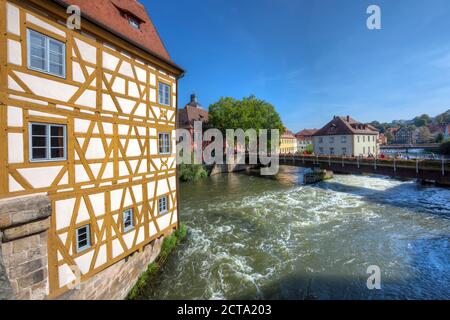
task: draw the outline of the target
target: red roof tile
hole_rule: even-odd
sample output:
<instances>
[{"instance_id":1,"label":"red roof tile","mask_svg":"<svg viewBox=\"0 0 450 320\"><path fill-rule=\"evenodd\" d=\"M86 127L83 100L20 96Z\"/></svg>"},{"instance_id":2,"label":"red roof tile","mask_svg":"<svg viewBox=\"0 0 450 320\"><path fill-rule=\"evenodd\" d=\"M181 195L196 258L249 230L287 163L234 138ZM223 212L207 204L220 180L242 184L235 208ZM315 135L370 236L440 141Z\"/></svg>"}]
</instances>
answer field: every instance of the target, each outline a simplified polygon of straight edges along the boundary
<instances>
[{"instance_id":1,"label":"red roof tile","mask_svg":"<svg viewBox=\"0 0 450 320\"><path fill-rule=\"evenodd\" d=\"M140 45L149 51L162 58L171 62L170 57L160 38L158 33L143 5L136 0L58 0L55 2L62 2L68 5L75 5L79 6L83 15L107 27L112 31L131 41ZM139 30L131 26L123 14L128 14L135 17L141 22Z\"/></svg>"},{"instance_id":2,"label":"red roof tile","mask_svg":"<svg viewBox=\"0 0 450 320\"><path fill-rule=\"evenodd\" d=\"M372 126L367 124L363 124L355 120L348 116L346 117L335 117L326 125L315 133L314 136L335 135L360 134L377 134L378 130Z\"/></svg>"},{"instance_id":3,"label":"red roof tile","mask_svg":"<svg viewBox=\"0 0 450 320\"><path fill-rule=\"evenodd\" d=\"M187 129L195 127L194 126L194 121L200 121L204 123L205 124L207 124L209 120L209 115L208 111L198 107L193 107L189 105L186 105L184 109L179 109L178 112L178 128L183 128Z\"/></svg>"}]
</instances>

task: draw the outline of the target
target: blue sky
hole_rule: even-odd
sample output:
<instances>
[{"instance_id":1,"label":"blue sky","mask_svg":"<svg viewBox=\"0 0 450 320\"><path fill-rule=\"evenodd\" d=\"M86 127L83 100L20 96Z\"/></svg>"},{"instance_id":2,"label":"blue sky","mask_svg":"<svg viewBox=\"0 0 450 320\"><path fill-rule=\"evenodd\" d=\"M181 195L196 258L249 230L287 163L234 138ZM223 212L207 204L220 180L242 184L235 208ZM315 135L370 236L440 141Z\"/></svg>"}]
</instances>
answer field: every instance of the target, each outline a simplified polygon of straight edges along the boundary
<instances>
[{"instance_id":1,"label":"blue sky","mask_svg":"<svg viewBox=\"0 0 450 320\"><path fill-rule=\"evenodd\" d=\"M223 96L239 98L253 94L273 104L287 127L295 132L304 128L322 127L334 115L350 115L360 121L408 119L426 112L433 116L450 108L450 1L443 0L237 0L142 0L152 18L173 60L187 70L187 74L180 82L180 108L187 103L191 92L195 91L205 108ZM368 30L366 9L371 4L380 5L382 15L382 30Z\"/></svg>"}]
</instances>

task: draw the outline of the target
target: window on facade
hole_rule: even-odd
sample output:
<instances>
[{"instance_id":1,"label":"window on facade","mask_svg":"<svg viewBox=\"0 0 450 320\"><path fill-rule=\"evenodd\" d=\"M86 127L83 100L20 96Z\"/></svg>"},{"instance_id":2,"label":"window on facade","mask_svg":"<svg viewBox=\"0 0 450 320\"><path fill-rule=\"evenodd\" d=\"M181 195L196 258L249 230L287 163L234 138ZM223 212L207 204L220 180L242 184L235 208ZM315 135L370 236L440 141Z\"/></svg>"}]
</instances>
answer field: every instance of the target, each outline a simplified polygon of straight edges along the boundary
<instances>
[{"instance_id":1,"label":"window on facade","mask_svg":"<svg viewBox=\"0 0 450 320\"><path fill-rule=\"evenodd\" d=\"M160 82L159 85L158 94L159 92L159 104L163 105L170 106L170 96L171 88L169 85Z\"/></svg>"},{"instance_id":2,"label":"window on facade","mask_svg":"<svg viewBox=\"0 0 450 320\"><path fill-rule=\"evenodd\" d=\"M357 140L359 144L360 141L360 136L357 136Z\"/></svg>"},{"instance_id":3,"label":"window on facade","mask_svg":"<svg viewBox=\"0 0 450 320\"><path fill-rule=\"evenodd\" d=\"M334 137L329 137L329 141L330 143L334 143Z\"/></svg>"},{"instance_id":4,"label":"window on facade","mask_svg":"<svg viewBox=\"0 0 450 320\"><path fill-rule=\"evenodd\" d=\"M160 132L158 141L159 143L159 153L162 154L170 154L170 134L168 133L161 133Z\"/></svg>"},{"instance_id":5,"label":"window on facade","mask_svg":"<svg viewBox=\"0 0 450 320\"><path fill-rule=\"evenodd\" d=\"M133 209L129 209L123 212L123 228L124 232L126 232L131 230L134 228Z\"/></svg>"},{"instance_id":6,"label":"window on facade","mask_svg":"<svg viewBox=\"0 0 450 320\"><path fill-rule=\"evenodd\" d=\"M370 154L370 150L371 150L369 145L368 150L369 155Z\"/></svg>"},{"instance_id":7,"label":"window on facade","mask_svg":"<svg viewBox=\"0 0 450 320\"><path fill-rule=\"evenodd\" d=\"M319 143L323 143L323 138L321 136L319 139Z\"/></svg>"},{"instance_id":8,"label":"window on facade","mask_svg":"<svg viewBox=\"0 0 450 320\"><path fill-rule=\"evenodd\" d=\"M347 148L343 147L345 148L342 148L342 154L345 155L347 154Z\"/></svg>"},{"instance_id":9,"label":"window on facade","mask_svg":"<svg viewBox=\"0 0 450 320\"><path fill-rule=\"evenodd\" d=\"M347 141L347 137L346 136L342 136L341 138L341 142L344 143L348 142Z\"/></svg>"},{"instance_id":10,"label":"window on facade","mask_svg":"<svg viewBox=\"0 0 450 320\"><path fill-rule=\"evenodd\" d=\"M365 142L365 136L363 136L363 142Z\"/></svg>"},{"instance_id":11,"label":"window on facade","mask_svg":"<svg viewBox=\"0 0 450 320\"><path fill-rule=\"evenodd\" d=\"M330 148L330 155L334 155L334 148Z\"/></svg>"},{"instance_id":12,"label":"window on facade","mask_svg":"<svg viewBox=\"0 0 450 320\"><path fill-rule=\"evenodd\" d=\"M319 149L319 153L322 154L323 154L323 149L321 146Z\"/></svg>"},{"instance_id":13,"label":"window on facade","mask_svg":"<svg viewBox=\"0 0 450 320\"><path fill-rule=\"evenodd\" d=\"M367 153L365 151L365 147L363 147L363 154Z\"/></svg>"},{"instance_id":14,"label":"window on facade","mask_svg":"<svg viewBox=\"0 0 450 320\"><path fill-rule=\"evenodd\" d=\"M168 209L168 201L167 196L164 196L160 198L159 197L158 202L159 214L162 214L167 213Z\"/></svg>"},{"instance_id":15,"label":"window on facade","mask_svg":"<svg viewBox=\"0 0 450 320\"><path fill-rule=\"evenodd\" d=\"M51 74L60 77L65 77L65 55L66 47L64 43L44 35L33 30L28 29L28 67L31 69Z\"/></svg>"},{"instance_id":16,"label":"window on facade","mask_svg":"<svg viewBox=\"0 0 450 320\"><path fill-rule=\"evenodd\" d=\"M85 250L91 247L90 232L90 225L86 225L76 229L76 246L77 252L80 252Z\"/></svg>"},{"instance_id":17,"label":"window on facade","mask_svg":"<svg viewBox=\"0 0 450 320\"><path fill-rule=\"evenodd\" d=\"M39 123L30 123L30 160L35 162L44 161L49 161L66 160L66 126L62 125Z\"/></svg>"},{"instance_id":18,"label":"window on facade","mask_svg":"<svg viewBox=\"0 0 450 320\"><path fill-rule=\"evenodd\" d=\"M136 18L132 17L128 17L128 21L131 26L136 29L140 29L140 23Z\"/></svg>"}]
</instances>

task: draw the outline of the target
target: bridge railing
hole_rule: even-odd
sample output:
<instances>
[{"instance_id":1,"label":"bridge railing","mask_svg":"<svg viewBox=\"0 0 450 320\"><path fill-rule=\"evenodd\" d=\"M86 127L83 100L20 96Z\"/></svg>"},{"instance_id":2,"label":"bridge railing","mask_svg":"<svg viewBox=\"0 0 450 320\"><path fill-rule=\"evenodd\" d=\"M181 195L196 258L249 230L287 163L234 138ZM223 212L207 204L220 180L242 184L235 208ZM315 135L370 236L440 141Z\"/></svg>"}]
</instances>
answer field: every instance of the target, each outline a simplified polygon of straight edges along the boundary
<instances>
[{"instance_id":1,"label":"bridge railing","mask_svg":"<svg viewBox=\"0 0 450 320\"><path fill-rule=\"evenodd\" d=\"M391 167L395 170L398 168L407 168L414 169L418 172L420 170L426 170L441 171L444 176L446 172L450 172L450 161L445 159L437 159L433 160L429 159L417 159L411 160L391 158L369 157L356 157L342 156L328 155L328 156L289 154L279 154L279 159L287 163L291 162L302 163L325 164L340 164L344 167L346 165L357 165L358 167L365 166L381 167Z\"/></svg>"}]
</instances>

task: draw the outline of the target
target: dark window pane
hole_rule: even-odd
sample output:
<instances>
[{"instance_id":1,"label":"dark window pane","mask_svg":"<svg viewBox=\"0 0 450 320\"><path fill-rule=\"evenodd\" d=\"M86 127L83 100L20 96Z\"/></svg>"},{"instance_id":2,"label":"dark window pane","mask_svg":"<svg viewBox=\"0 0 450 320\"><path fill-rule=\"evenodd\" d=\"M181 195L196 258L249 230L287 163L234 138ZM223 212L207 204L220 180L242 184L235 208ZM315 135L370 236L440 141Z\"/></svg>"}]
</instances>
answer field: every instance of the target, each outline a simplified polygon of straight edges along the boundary
<instances>
[{"instance_id":1,"label":"dark window pane","mask_svg":"<svg viewBox=\"0 0 450 320\"><path fill-rule=\"evenodd\" d=\"M32 135L46 135L46 128L48 128L44 125L41 125L33 124L32 127Z\"/></svg>"},{"instance_id":2,"label":"dark window pane","mask_svg":"<svg viewBox=\"0 0 450 320\"><path fill-rule=\"evenodd\" d=\"M57 136L62 137L64 134L64 128L61 126L52 126L51 129L51 135L53 136Z\"/></svg>"},{"instance_id":3,"label":"dark window pane","mask_svg":"<svg viewBox=\"0 0 450 320\"><path fill-rule=\"evenodd\" d=\"M51 140L51 147L62 147L60 148L64 147L64 138L62 137L58 137L56 138L52 137Z\"/></svg>"},{"instance_id":4,"label":"dark window pane","mask_svg":"<svg viewBox=\"0 0 450 320\"><path fill-rule=\"evenodd\" d=\"M46 141L47 141L46 137L32 137L32 147L46 147Z\"/></svg>"},{"instance_id":5,"label":"dark window pane","mask_svg":"<svg viewBox=\"0 0 450 320\"><path fill-rule=\"evenodd\" d=\"M64 148L52 148L51 153L51 158L63 158L64 156Z\"/></svg>"},{"instance_id":6,"label":"dark window pane","mask_svg":"<svg viewBox=\"0 0 450 320\"><path fill-rule=\"evenodd\" d=\"M45 159L47 158L46 149L44 148L33 148L32 151L32 158L35 159Z\"/></svg>"}]
</instances>

